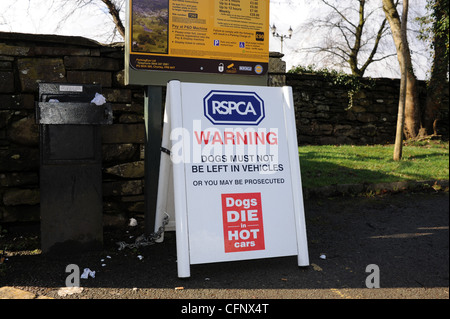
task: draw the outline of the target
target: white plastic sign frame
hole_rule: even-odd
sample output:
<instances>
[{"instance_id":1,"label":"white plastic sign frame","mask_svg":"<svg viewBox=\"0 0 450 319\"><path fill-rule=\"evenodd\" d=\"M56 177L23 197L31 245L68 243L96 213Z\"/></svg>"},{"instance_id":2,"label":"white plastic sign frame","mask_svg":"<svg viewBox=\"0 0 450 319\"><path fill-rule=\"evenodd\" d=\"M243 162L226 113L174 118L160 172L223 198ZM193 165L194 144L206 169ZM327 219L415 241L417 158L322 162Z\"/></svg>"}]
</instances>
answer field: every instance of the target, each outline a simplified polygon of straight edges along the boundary
<instances>
[{"instance_id":1,"label":"white plastic sign frame","mask_svg":"<svg viewBox=\"0 0 450 319\"><path fill-rule=\"evenodd\" d=\"M170 80L167 91L162 148L171 152L161 152L161 160L155 226L155 231L162 225L165 214L169 215L172 223L175 218L178 278L190 277L190 265L195 264L276 257L297 255L298 266L308 266L309 262L300 168L292 91L291 87L270 87L185 83Z\"/></svg>"}]
</instances>

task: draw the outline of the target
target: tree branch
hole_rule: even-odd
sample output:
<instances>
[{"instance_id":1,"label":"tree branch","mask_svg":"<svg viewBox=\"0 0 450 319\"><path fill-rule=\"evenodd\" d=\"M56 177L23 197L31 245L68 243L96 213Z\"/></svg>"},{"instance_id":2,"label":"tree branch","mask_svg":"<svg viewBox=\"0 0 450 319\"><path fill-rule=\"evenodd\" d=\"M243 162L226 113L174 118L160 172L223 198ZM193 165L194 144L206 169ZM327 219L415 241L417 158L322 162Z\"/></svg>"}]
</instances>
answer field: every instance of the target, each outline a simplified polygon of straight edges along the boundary
<instances>
[{"instance_id":1,"label":"tree branch","mask_svg":"<svg viewBox=\"0 0 450 319\"><path fill-rule=\"evenodd\" d=\"M374 45L368 58L364 64L361 68L362 71L364 72L371 63L375 61L374 58L375 55L378 49L379 44L384 32L385 32L385 28L387 20L386 18L385 18L382 23L377 33L377 34Z\"/></svg>"},{"instance_id":2,"label":"tree branch","mask_svg":"<svg viewBox=\"0 0 450 319\"><path fill-rule=\"evenodd\" d=\"M355 25L349 20L340 12L338 8L332 5L325 0L322 0L322 2L331 8L345 21L355 28L356 28L356 25Z\"/></svg>"},{"instance_id":3,"label":"tree branch","mask_svg":"<svg viewBox=\"0 0 450 319\"><path fill-rule=\"evenodd\" d=\"M116 26L116 28L123 38L125 38L125 28L120 18L119 12L119 8L117 8L115 4L110 0L102 0L102 1L107 7L111 15Z\"/></svg>"}]
</instances>

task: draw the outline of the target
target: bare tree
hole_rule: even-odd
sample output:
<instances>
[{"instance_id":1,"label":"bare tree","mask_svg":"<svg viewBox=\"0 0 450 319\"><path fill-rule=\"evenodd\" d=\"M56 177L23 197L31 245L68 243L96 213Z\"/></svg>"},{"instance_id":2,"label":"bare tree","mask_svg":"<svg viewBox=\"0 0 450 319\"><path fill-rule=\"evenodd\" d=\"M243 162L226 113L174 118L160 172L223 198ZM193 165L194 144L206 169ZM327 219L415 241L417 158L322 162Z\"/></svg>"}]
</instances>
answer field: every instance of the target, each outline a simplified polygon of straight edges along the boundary
<instances>
[{"instance_id":1,"label":"bare tree","mask_svg":"<svg viewBox=\"0 0 450 319\"><path fill-rule=\"evenodd\" d=\"M102 2L106 5L113 20L117 30L124 39L125 37L125 28L120 18L119 12L124 2L123 0L121 1L115 2L111 0L102 0Z\"/></svg>"},{"instance_id":2,"label":"bare tree","mask_svg":"<svg viewBox=\"0 0 450 319\"><path fill-rule=\"evenodd\" d=\"M120 17L120 14L124 7L126 0L58 0L52 0L60 2L58 8L57 6L57 11L62 11L62 8L68 7L73 8L68 13L61 17L58 27L61 27L65 20L79 10L87 6L94 8L98 8L104 12L106 8L110 17L115 26L112 37L114 37L114 33L118 33L124 40L125 36L125 28L123 23Z\"/></svg>"},{"instance_id":3,"label":"bare tree","mask_svg":"<svg viewBox=\"0 0 450 319\"><path fill-rule=\"evenodd\" d=\"M0 26L11 31L20 26L21 22L17 15L21 15L26 14L28 20L26 24L29 26L26 32L33 32L32 27L34 27L34 32L53 33L58 33L62 30L66 31L76 28L79 24L83 29L85 21L89 21L94 26L87 32L90 37L101 38L103 42L123 41L125 37L125 27L122 21L125 20L125 5L128 0L24 0L17 4L15 0L2 0L2 10L0 13ZM53 23L47 23L48 18L57 22L55 27Z\"/></svg>"},{"instance_id":4,"label":"bare tree","mask_svg":"<svg viewBox=\"0 0 450 319\"><path fill-rule=\"evenodd\" d=\"M404 133L406 138L413 138L417 137L421 126L420 113L420 105L416 83L417 81L414 73L409 46L407 39L402 37L402 25L406 26L407 21L401 21L393 0L382 0L383 4L383 9L390 25L394 42L396 47L398 59L401 71L406 69L406 83L405 106L405 115Z\"/></svg>"},{"instance_id":5,"label":"bare tree","mask_svg":"<svg viewBox=\"0 0 450 319\"><path fill-rule=\"evenodd\" d=\"M349 68L353 75L360 77L363 76L370 64L387 58L395 55L395 53L388 53L384 50L383 55L378 52L382 44L383 40L389 32L385 17L381 15L381 7L374 5L375 2L370 0L353 0L349 1L327 0L320 0L329 10L329 14L319 18L312 19L305 24L310 33L319 33L324 35L316 45L302 49L302 51L309 52L321 56L329 61L332 61L333 66L343 68Z\"/></svg>"}]
</instances>

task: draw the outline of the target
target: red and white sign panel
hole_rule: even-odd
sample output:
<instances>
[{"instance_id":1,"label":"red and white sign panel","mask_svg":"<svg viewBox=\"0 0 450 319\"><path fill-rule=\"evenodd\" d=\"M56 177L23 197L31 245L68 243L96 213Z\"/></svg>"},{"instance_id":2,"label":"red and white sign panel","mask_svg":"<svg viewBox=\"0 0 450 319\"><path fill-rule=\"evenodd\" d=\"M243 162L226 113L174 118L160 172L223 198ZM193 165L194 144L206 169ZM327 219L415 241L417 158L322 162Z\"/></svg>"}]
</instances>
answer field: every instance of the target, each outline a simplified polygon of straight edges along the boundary
<instances>
[{"instance_id":1,"label":"red and white sign panel","mask_svg":"<svg viewBox=\"0 0 450 319\"><path fill-rule=\"evenodd\" d=\"M261 193L239 193L237 194L222 194L222 205L225 253L261 250L265 250L264 237L264 232L263 217L261 203Z\"/></svg>"},{"instance_id":2,"label":"red and white sign panel","mask_svg":"<svg viewBox=\"0 0 450 319\"><path fill-rule=\"evenodd\" d=\"M166 153L162 154L159 197L166 194L168 187L164 177L173 168L174 214L158 203L156 227L159 227L164 212L175 218L176 230L179 277L190 276L189 265L204 263L297 255L299 265L309 265L296 132L291 88L282 88L250 86L199 84L171 81L168 86L163 142L163 146L171 151L170 160Z\"/></svg>"}]
</instances>

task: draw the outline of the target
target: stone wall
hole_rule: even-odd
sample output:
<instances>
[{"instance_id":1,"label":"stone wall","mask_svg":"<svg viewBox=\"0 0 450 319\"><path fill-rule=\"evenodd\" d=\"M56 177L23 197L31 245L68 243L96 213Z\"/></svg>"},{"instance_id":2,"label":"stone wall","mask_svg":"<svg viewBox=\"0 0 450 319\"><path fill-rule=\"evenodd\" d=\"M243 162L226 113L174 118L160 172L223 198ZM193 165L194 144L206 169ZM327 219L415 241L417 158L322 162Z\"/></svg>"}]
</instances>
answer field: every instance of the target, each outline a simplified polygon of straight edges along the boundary
<instances>
[{"instance_id":1,"label":"stone wall","mask_svg":"<svg viewBox=\"0 0 450 319\"><path fill-rule=\"evenodd\" d=\"M348 89L339 85L335 85L321 76L310 74L297 75L293 74L286 74L286 85L293 87L294 103L295 102L298 139L299 145L352 144L357 145L394 143L395 137L398 108L398 100L400 81L396 79L381 78L369 80L364 79L366 88L361 89L353 98L353 106L349 109ZM440 111L439 121L437 126L439 135L448 140L449 134L449 92L447 88L443 107ZM426 98L426 82L419 81L419 94L422 106Z\"/></svg>"},{"instance_id":2,"label":"stone wall","mask_svg":"<svg viewBox=\"0 0 450 319\"><path fill-rule=\"evenodd\" d=\"M106 46L82 37L69 37L46 35L36 35L0 32L0 222L31 221L39 220L39 128L35 121L35 103L38 99L38 82L62 82L83 84L98 83L102 86L102 93L113 107L114 125L101 126L102 136L104 217L105 225L126 221L129 217L144 214L144 150L145 136L144 113L144 92L141 86L125 86L123 81L124 55L124 43ZM272 72L285 72L285 64L276 56L270 58ZM275 78L274 83L279 83Z\"/></svg>"},{"instance_id":3,"label":"stone wall","mask_svg":"<svg viewBox=\"0 0 450 319\"><path fill-rule=\"evenodd\" d=\"M105 224L116 222L129 217L128 214L139 214L144 212L144 174L143 149L145 138L143 89L139 87L125 87L123 83L123 71L124 49L123 44L103 46L86 38L0 33L0 222L39 220L39 129L35 122L35 103L38 99L38 82L99 83L102 87L102 93L112 105L115 124L102 127L103 185Z\"/></svg>"},{"instance_id":4,"label":"stone wall","mask_svg":"<svg viewBox=\"0 0 450 319\"><path fill-rule=\"evenodd\" d=\"M126 221L130 217L144 214L144 149L145 137L143 87L125 86L123 82L124 44L105 46L85 38L7 33L0 32L0 222L31 221L39 220L39 129L35 122L35 103L38 99L38 82L97 83L102 85L103 94L112 106L114 117L113 125L102 126L103 186L105 225ZM273 86L291 85L294 90L294 98L296 107L299 144L368 144L393 142L397 110L398 80L379 79L373 89L361 91L355 98L353 109L347 110L348 101L346 88L337 87L317 76L311 75L285 75L285 62L280 59L281 55L271 54L269 84ZM443 122L441 134L448 138L448 106L442 113ZM425 91L422 83L422 99Z\"/></svg>"}]
</instances>

